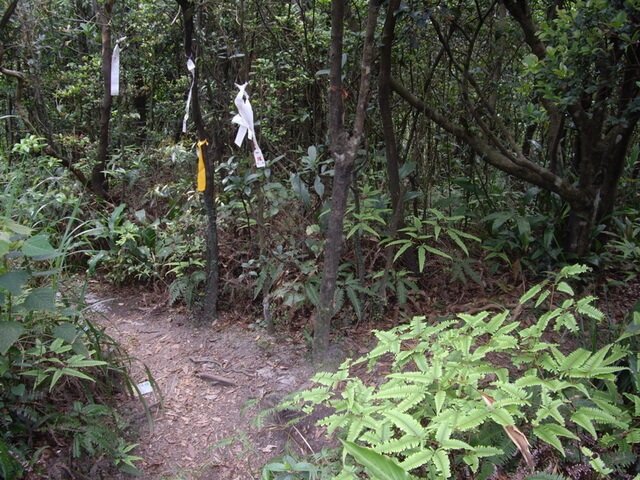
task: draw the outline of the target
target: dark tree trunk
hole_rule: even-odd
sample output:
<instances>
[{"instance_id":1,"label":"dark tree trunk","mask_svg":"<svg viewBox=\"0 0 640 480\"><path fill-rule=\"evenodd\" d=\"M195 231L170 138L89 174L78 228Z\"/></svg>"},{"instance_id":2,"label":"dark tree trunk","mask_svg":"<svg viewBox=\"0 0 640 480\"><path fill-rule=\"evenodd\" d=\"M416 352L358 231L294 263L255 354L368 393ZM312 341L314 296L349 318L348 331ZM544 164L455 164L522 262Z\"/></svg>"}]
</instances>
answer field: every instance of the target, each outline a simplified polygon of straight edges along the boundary
<instances>
[{"instance_id":1,"label":"dark tree trunk","mask_svg":"<svg viewBox=\"0 0 640 480\"><path fill-rule=\"evenodd\" d=\"M96 160L92 170L91 181L92 189L95 195L102 198L107 198L108 192L107 178L105 172L106 168L110 134L109 127L111 115L112 100L111 91L111 60L112 56L111 47L111 25L112 13L115 0L107 0L104 4L103 9L99 10L98 21L102 29L102 70L104 90L99 127L100 134Z\"/></svg>"},{"instance_id":2,"label":"dark tree trunk","mask_svg":"<svg viewBox=\"0 0 640 480\"><path fill-rule=\"evenodd\" d=\"M356 111L352 133L344 130L341 77L342 71L341 64L344 26L345 0L332 0L332 32L330 56L330 74L329 111L330 145L335 164L331 209L328 222L322 279L314 327L313 354L315 361L325 361L328 349L331 322L334 312L334 300L342 246L344 218L355 158L363 135L366 110L370 95L374 45L374 36L379 4L379 0L370 0L368 12L363 51L361 75Z\"/></svg>"},{"instance_id":3,"label":"dark tree trunk","mask_svg":"<svg viewBox=\"0 0 640 480\"><path fill-rule=\"evenodd\" d=\"M206 185L203 194L203 201L208 221L207 237L206 272L206 278L205 293L202 306L202 320L212 320L218 317L217 305L219 294L218 243L217 220L217 212L215 202L215 166L213 156L220 154L220 144L215 136L210 136L207 132L200 105L198 80L199 72L197 65L197 55L198 47L194 29L194 13L195 7L193 2L189 0L176 0L182 12L184 35L185 56L187 60L191 59L196 65L193 75L192 97L191 112L197 132L205 166Z\"/></svg>"},{"instance_id":4,"label":"dark tree trunk","mask_svg":"<svg viewBox=\"0 0 640 480\"><path fill-rule=\"evenodd\" d=\"M394 235L405 226L404 217L404 192L401 184L400 173L401 162L394 127L391 102L391 80L392 50L396 20L396 12L401 5L401 0L391 0L388 7L382 35L382 46L380 52L378 83L378 100L386 150L386 162L391 203L393 215L390 233ZM408 248L402 257L405 266L412 272L418 273L419 269L415 248ZM387 255L392 256L394 251L388 248Z\"/></svg>"}]
</instances>

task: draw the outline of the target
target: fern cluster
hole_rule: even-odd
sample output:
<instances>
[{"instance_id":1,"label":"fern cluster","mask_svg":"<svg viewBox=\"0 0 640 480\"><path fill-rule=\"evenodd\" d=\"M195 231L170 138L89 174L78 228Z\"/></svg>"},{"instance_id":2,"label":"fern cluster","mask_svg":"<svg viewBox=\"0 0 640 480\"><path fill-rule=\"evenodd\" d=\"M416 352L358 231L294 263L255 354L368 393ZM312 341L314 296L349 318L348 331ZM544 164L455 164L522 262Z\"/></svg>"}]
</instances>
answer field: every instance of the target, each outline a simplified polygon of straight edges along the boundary
<instances>
[{"instance_id":1,"label":"fern cluster","mask_svg":"<svg viewBox=\"0 0 640 480\"><path fill-rule=\"evenodd\" d=\"M548 465L541 459L535 464L528 447L543 442L550 445L562 456L574 457L588 469L606 476L620 467L612 458L634 456L640 441L640 397L631 393L621 394L615 386L616 375L624 368L616 364L630 353L623 343L617 342L593 351L578 348L568 351L547 339L548 330L577 331L580 318L585 317L598 321L604 317L593 305L594 297L576 299L567 280L585 271L585 267L573 266L564 268L555 279L535 287L520 299L521 309L526 307L540 316L532 325L526 326L507 310L496 314L486 311L473 315L461 314L456 318L433 323L422 317L388 331L375 331L379 343L369 354L354 361L347 359L335 373L319 373L314 377L315 387L299 393L291 403L307 412L321 404L331 407L334 413L321 421L329 434L339 433L351 450L346 450L370 471L381 462L365 455L358 448L365 446L388 463L421 478L451 478L461 469L473 472L475 478L485 478L494 473L493 464L503 461L510 437L526 459L530 469L543 473ZM380 366L390 370L376 383L367 383L353 373L352 368L366 363L370 370ZM354 478L358 467L345 461L340 479ZM612 457L595 455L584 443L585 438ZM495 429L502 430L502 440L496 440Z\"/></svg>"}]
</instances>

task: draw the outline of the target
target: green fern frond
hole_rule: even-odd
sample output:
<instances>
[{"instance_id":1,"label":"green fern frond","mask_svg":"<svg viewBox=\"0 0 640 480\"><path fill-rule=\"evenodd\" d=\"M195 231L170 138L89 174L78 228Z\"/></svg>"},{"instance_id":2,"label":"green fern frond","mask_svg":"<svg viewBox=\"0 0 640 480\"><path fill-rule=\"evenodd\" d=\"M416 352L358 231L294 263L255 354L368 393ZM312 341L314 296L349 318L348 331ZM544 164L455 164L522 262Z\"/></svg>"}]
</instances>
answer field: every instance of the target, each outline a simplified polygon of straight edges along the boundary
<instances>
[{"instance_id":1,"label":"green fern frond","mask_svg":"<svg viewBox=\"0 0 640 480\"><path fill-rule=\"evenodd\" d=\"M411 415L393 410L382 412L386 417L390 419L394 424L396 426L404 432L417 438L424 438L426 434L426 431L418 421Z\"/></svg>"},{"instance_id":2,"label":"green fern frond","mask_svg":"<svg viewBox=\"0 0 640 480\"><path fill-rule=\"evenodd\" d=\"M636 453L632 451L616 451L614 452L603 452L601 455L603 462L607 465L615 467L615 470L620 471L627 468L637 462L638 458Z\"/></svg>"},{"instance_id":3,"label":"green fern frond","mask_svg":"<svg viewBox=\"0 0 640 480\"><path fill-rule=\"evenodd\" d=\"M371 399L382 399L397 398L401 399L411 395L416 395L416 394L424 396L424 388L418 385L412 384L406 384L396 382L392 384L390 383L384 384L379 388L378 392L373 395ZM403 379L403 374L396 374L402 377Z\"/></svg>"},{"instance_id":4,"label":"green fern frond","mask_svg":"<svg viewBox=\"0 0 640 480\"><path fill-rule=\"evenodd\" d=\"M414 449L422 444L421 443L420 440L414 437L407 435L400 438L393 439L385 443L379 445L375 447L375 450L380 453L397 453L401 452L405 454L410 453L412 449Z\"/></svg>"},{"instance_id":5,"label":"green fern frond","mask_svg":"<svg viewBox=\"0 0 640 480\"><path fill-rule=\"evenodd\" d=\"M183 296L185 289L186 291L188 281L186 277L179 277L174 280L169 286L168 291L169 289L169 305L173 305L179 299Z\"/></svg>"}]
</instances>

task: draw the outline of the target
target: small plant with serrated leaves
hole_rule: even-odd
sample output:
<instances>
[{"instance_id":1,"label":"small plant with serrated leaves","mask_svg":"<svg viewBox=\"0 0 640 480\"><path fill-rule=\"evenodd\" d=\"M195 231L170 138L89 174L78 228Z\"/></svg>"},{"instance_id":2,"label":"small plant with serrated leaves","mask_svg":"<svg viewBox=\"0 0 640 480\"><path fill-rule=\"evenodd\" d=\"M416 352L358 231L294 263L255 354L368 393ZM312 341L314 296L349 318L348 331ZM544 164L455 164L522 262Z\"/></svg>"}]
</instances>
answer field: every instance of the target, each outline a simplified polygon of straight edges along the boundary
<instances>
[{"instance_id":1,"label":"small plant with serrated leaves","mask_svg":"<svg viewBox=\"0 0 640 480\"><path fill-rule=\"evenodd\" d=\"M585 266L564 267L554 279L536 286L523 295L518 310L459 315L454 319L432 322L418 316L408 324L386 331L375 331L379 343L369 354L354 361L349 358L335 373L319 373L313 378L317 386L296 395L289 404L310 413L318 404L329 407L335 412L320 421L329 435L336 434L343 438L345 451L374 478L453 478L461 471L473 472L474 479L490 478L498 463L506 470L544 471L548 467L547 460L536 460L531 450L546 444L567 462L579 463L594 475L624 474L624 467L636 461L640 439L640 396L618 393L615 377L624 369L616 363L627 355L627 347L618 342L590 350L579 348L568 350L550 340L549 332L578 333L581 316L600 321L604 315L593 306L594 297L576 298L569 281L586 271ZM389 369L378 382L366 382L352 373L352 368L366 363L370 369ZM340 479L355 478L353 463L346 460ZM519 319L532 309L540 315L530 326ZM510 465L510 453L518 448L524 465ZM592 453L596 448L601 452L615 453L618 460L607 463L606 456Z\"/></svg>"}]
</instances>

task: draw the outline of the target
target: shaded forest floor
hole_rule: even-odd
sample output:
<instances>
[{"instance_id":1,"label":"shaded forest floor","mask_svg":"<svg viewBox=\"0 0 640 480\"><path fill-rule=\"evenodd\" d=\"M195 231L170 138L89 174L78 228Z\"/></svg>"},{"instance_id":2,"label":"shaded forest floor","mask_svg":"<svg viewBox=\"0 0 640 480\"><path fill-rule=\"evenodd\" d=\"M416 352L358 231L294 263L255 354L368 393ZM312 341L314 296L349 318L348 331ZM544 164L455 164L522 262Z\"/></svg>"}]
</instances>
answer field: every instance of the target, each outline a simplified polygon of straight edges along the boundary
<instances>
[{"instance_id":1,"label":"shaded forest floor","mask_svg":"<svg viewBox=\"0 0 640 480\"><path fill-rule=\"evenodd\" d=\"M167 307L165 297L140 291L107 289L95 282L87 299L96 319L133 359L132 377L137 382L147 381L146 365L162 394L162 398L154 391L144 396L152 411L153 422L149 423L140 400L128 400L123 406L124 416L132 420L140 446L133 452L144 459L139 463L144 479L235 480L260 479L262 465L287 449L296 454L318 452L326 443L323 430L309 422L288 429L278 418L268 418L264 424L256 425L252 422L261 411L275 404L287 394L307 386L316 369L310 362L308 346L302 334L283 334L273 338L251 327L258 319L245 318L238 312L227 312L218 321L203 327L195 327L193 319L185 309ZM425 314L442 315L512 304L522 292L490 297L467 291L463 293L448 289L446 294L433 296L433 304L425 308ZM389 328L398 320L391 315L385 322L364 324L340 335L332 356L334 363L323 368L336 368L345 357L363 355L372 345L371 328ZM619 322L640 297L640 284L636 282L606 292L589 292L601 297L600 306L610 317ZM446 309L436 309L444 304Z\"/></svg>"}]
</instances>

